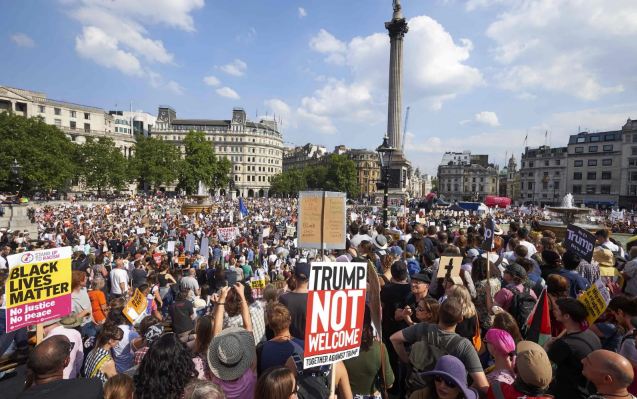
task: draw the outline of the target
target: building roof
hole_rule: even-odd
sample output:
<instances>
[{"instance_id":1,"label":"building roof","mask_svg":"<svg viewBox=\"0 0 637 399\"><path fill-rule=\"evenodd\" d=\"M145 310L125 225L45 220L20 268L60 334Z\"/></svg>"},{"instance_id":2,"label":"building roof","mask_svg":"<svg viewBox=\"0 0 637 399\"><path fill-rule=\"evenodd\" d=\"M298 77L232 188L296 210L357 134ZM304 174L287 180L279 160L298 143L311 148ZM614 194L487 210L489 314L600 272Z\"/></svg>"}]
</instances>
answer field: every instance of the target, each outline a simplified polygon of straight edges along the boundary
<instances>
[{"instance_id":1,"label":"building roof","mask_svg":"<svg viewBox=\"0 0 637 399\"><path fill-rule=\"evenodd\" d=\"M581 132L575 135L570 135L568 144L571 145L587 143L603 142L620 141L622 140L621 135L623 131L608 131L604 132L591 133L587 132Z\"/></svg>"},{"instance_id":2,"label":"building roof","mask_svg":"<svg viewBox=\"0 0 637 399\"><path fill-rule=\"evenodd\" d=\"M173 125L186 125L209 126L226 126L230 124L230 120L223 120L201 119L175 119L170 123Z\"/></svg>"}]
</instances>

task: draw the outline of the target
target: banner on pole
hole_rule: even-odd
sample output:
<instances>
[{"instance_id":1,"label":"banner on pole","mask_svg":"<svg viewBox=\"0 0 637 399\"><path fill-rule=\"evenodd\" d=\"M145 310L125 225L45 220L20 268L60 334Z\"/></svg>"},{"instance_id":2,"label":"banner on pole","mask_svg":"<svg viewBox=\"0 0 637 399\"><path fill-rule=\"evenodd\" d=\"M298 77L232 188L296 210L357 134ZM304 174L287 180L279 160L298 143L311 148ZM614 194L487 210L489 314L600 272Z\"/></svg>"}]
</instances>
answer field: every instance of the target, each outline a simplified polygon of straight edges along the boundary
<instances>
[{"instance_id":1,"label":"banner on pole","mask_svg":"<svg viewBox=\"0 0 637 399\"><path fill-rule=\"evenodd\" d=\"M72 247L63 247L51 249L31 251L8 256L9 274L6 284L6 332L10 332L32 325L68 315L72 310L71 291L71 265Z\"/></svg>"},{"instance_id":2,"label":"banner on pole","mask_svg":"<svg viewBox=\"0 0 637 399\"><path fill-rule=\"evenodd\" d=\"M365 306L367 263L341 262L333 263L313 262L311 266L309 279L304 354L304 369L333 363L358 356L361 343L362 329Z\"/></svg>"}]
</instances>

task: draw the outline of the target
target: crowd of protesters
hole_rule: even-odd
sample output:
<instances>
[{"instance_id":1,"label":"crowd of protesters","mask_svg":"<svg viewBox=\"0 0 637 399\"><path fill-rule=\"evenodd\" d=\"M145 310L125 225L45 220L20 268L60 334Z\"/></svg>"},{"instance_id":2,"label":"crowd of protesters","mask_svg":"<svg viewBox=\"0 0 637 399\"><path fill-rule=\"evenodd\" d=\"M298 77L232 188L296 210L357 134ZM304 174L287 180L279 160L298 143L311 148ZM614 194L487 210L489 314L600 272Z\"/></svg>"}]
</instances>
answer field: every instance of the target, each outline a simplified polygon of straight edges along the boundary
<instances>
[{"instance_id":1,"label":"crowd of protesters","mask_svg":"<svg viewBox=\"0 0 637 399\"><path fill-rule=\"evenodd\" d=\"M7 256L29 250L72 246L72 314L42 323L44 339L35 346L29 328L6 333L4 299L0 311L0 356L20 365L9 372L0 371L0 397L144 399L149 398L228 398L247 399L328 398L333 379L337 398L364 398L513 399L522 398L635 398L637 359L637 247L616 242L612 231L635 228L631 221L608 221L608 228L598 230L591 263L566 250L554 232L532 230L542 211L511 210L493 213L495 220L509 227L506 232L497 225L492 251L483 250L485 216L443 212L420 213L406 209L383 229L379 207L353 205L348 208L346 249L324 252L297 248L294 230L297 218L295 199L248 199L241 210L236 201L216 198L211 212L190 215L181 211L183 200L152 196L119 201L38 206L33 213L38 236L0 229L0 291L7 276ZM331 262L368 262L368 287L359 356L329 365L304 370L303 361L310 262L317 260ZM607 312L589 325L587 310L577 298L593 285L608 293ZM460 279L438 278L441 256L462 256ZM132 321L124 313L125 305L137 290L147 298L146 312ZM528 322L541 318L547 330ZM254 281L266 281L263 289ZM222 229L236 228L230 235Z\"/></svg>"}]
</instances>

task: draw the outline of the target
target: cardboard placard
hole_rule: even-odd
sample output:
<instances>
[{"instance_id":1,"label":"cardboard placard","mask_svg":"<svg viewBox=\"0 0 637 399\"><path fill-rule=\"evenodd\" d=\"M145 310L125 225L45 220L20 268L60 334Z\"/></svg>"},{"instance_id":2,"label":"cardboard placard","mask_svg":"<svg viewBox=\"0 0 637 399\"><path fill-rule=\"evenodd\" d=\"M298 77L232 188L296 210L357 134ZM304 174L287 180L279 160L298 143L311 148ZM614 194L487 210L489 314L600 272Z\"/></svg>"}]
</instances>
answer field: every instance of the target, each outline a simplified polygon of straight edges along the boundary
<instances>
[{"instance_id":1,"label":"cardboard placard","mask_svg":"<svg viewBox=\"0 0 637 399\"><path fill-rule=\"evenodd\" d=\"M590 232L573 224L569 224L567 227L566 234L563 244L566 249L573 252L590 263L592 260L595 243L595 236Z\"/></svg>"},{"instance_id":2,"label":"cardboard placard","mask_svg":"<svg viewBox=\"0 0 637 399\"><path fill-rule=\"evenodd\" d=\"M136 289L134 294L128 302L122 312L125 316L131 323L135 323L135 322L146 310L148 303L145 295L143 295L139 289Z\"/></svg>"},{"instance_id":3,"label":"cardboard placard","mask_svg":"<svg viewBox=\"0 0 637 399\"><path fill-rule=\"evenodd\" d=\"M442 256L440 259L438 270L436 278L443 278L447 277L451 279L455 284L463 284L460 274L463 258L460 256L448 257L450 256Z\"/></svg>"},{"instance_id":4,"label":"cardboard placard","mask_svg":"<svg viewBox=\"0 0 637 399\"><path fill-rule=\"evenodd\" d=\"M286 236L289 237L293 237L296 233L296 226L292 225L288 225L286 228Z\"/></svg>"},{"instance_id":5,"label":"cardboard placard","mask_svg":"<svg viewBox=\"0 0 637 399\"><path fill-rule=\"evenodd\" d=\"M9 275L6 284L6 333L25 327L68 315L72 310L71 289L71 266L72 246L59 248L31 251L8 256Z\"/></svg>"},{"instance_id":6,"label":"cardboard placard","mask_svg":"<svg viewBox=\"0 0 637 399\"><path fill-rule=\"evenodd\" d=\"M333 363L358 356L360 351L366 292L367 263L343 262L332 263L312 262L309 279L306 323L304 355L304 369Z\"/></svg>"},{"instance_id":7,"label":"cardboard placard","mask_svg":"<svg viewBox=\"0 0 637 399\"><path fill-rule=\"evenodd\" d=\"M346 198L345 193L335 192L300 192L299 195L297 232L299 247L306 248L345 249L346 231L346 206L345 202Z\"/></svg>"}]
</instances>

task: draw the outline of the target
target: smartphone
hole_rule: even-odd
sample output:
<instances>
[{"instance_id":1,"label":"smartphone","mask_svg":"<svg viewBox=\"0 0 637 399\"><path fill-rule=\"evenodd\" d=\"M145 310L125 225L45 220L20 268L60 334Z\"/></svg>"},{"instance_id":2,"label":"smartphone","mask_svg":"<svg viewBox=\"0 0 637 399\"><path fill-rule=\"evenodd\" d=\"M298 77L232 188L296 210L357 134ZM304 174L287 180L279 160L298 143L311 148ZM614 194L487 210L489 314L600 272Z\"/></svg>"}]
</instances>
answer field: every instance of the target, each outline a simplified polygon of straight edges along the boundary
<instances>
[{"instance_id":1,"label":"smartphone","mask_svg":"<svg viewBox=\"0 0 637 399\"><path fill-rule=\"evenodd\" d=\"M236 273L226 273L226 281L228 285L229 286L233 286L235 285L237 281L237 277Z\"/></svg>"}]
</instances>

